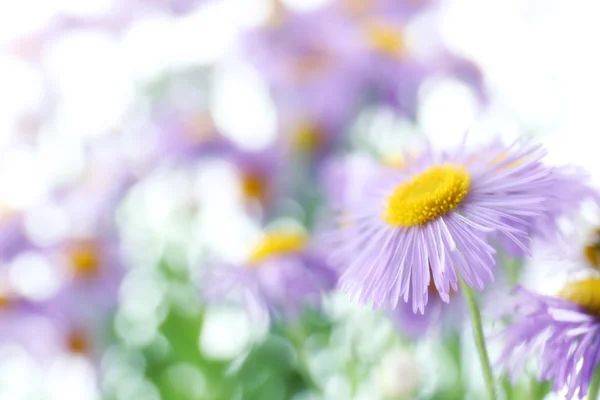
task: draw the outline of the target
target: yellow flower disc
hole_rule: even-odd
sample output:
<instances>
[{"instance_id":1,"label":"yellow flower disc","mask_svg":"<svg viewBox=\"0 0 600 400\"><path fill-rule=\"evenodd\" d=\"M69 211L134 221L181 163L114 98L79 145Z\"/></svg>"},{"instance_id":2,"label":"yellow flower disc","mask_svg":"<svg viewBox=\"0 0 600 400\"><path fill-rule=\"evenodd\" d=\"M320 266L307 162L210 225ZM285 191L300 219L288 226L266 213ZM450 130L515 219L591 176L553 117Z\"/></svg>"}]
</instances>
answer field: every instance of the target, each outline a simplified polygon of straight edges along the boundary
<instances>
[{"instance_id":1,"label":"yellow flower disc","mask_svg":"<svg viewBox=\"0 0 600 400\"><path fill-rule=\"evenodd\" d=\"M405 39L402 30L391 24L380 21L370 21L366 23L365 31L367 42L371 49L386 55L394 57L402 55L406 49Z\"/></svg>"},{"instance_id":2,"label":"yellow flower disc","mask_svg":"<svg viewBox=\"0 0 600 400\"><path fill-rule=\"evenodd\" d=\"M266 185L263 178L260 174L254 173L247 173L242 175L241 180L241 187L243 195L247 199L257 200L261 201L265 200L267 191Z\"/></svg>"},{"instance_id":3,"label":"yellow flower disc","mask_svg":"<svg viewBox=\"0 0 600 400\"><path fill-rule=\"evenodd\" d=\"M307 242L307 238L304 234L296 232L273 232L264 235L262 239L251 254L249 261L253 264L259 263L271 257L288 253L298 252L305 248Z\"/></svg>"},{"instance_id":4,"label":"yellow flower disc","mask_svg":"<svg viewBox=\"0 0 600 400\"><path fill-rule=\"evenodd\" d=\"M72 268L76 276L83 278L89 278L95 276L99 272L100 266L100 250L96 244L92 241L83 241L75 243L71 248L69 256L70 256Z\"/></svg>"},{"instance_id":5,"label":"yellow flower disc","mask_svg":"<svg viewBox=\"0 0 600 400\"><path fill-rule=\"evenodd\" d=\"M596 269L600 269L600 228L595 230L593 240L589 244L585 246L583 250L584 256L587 261L592 268Z\"/></svg>"},{"instance_id":6,"label":"yellow flower disc","mask_svg":"<svg viewBox=\"0 0 600 400\"><path fill-rule=\"evenodd\" d=\"M600 316L600 279L596 278L592 278L573 282L566 284L559 293L558 296L570 302L577 304L591 313Z\"/></svg>"},{"instance_id":7,"label":"yellow flower disc","mask_svg":"<svg viewBox=\"0 0 600 400\"><path fill-rule=\"evenodd\" d=\"M393 226L411 227L425 224L445 214L459 206L468 193L470 186L470 176L465 168L457 165L446 164L439 166L434 166L396 187L387 199L386 206L382 217L384 221Z\"/></svg>"}]
</instances>

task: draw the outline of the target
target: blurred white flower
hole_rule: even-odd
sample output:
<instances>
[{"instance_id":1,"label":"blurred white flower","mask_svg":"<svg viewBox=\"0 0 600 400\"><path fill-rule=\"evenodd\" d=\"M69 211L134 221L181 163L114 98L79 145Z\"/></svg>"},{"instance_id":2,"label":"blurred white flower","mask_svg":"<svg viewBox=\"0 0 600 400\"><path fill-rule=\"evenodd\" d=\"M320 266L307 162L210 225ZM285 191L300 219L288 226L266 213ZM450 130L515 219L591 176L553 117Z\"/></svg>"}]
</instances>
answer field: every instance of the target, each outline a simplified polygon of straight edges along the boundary
<instances>
[{"instance_id":1,"label":"blurred white flower","mask_svg":"<svg viewBox=\"0 0 600 400\"><path fill-rule=\"evenodd\" d=\"M419 367L418 362L414 354L406 349L397 348L393 350L383 358L379 367L379 383L383 399L412 398L421 386L421 371Z\"/></svg>"},{"instance_id":2,"label":"blurred white flower","mask_svg":"<svg viewBox=\"0 0 600 400\"><path fill-rule=\"evenodd\" d=\"M566 281L584 279L600 276L600 207L594 200L584 201L579 208L565 215L561 216L558 222L561 235L559 243L551 243L541 242L535 243L531 258L527 259L525 269L524 283L530 288L540 293L551 295L556 294L564 285Z\"/></svg>"}]
</instances>

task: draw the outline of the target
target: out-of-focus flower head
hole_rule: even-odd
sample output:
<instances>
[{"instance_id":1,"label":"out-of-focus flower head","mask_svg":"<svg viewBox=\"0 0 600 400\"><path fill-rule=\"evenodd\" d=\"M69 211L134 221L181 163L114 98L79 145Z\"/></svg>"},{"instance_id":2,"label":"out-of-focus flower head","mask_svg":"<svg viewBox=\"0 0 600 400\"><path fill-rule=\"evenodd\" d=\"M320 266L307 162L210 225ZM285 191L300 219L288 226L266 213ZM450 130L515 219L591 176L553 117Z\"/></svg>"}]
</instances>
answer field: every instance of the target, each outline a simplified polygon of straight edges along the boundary
<instances>
[{"instance_id":1,"label":"out-of-focus flower head","mask_svg":"<svg viewBox=\"0 0 600 400\"><path fill-rule=\"evenodd\" d=\"M509 320L509 324L498 337L503 340L504 350L499 360L509 371L513 379L517 378L529 359L533 358L538 361L540 379L552 381L554 390L566 392L566 398L583 398L586 394L592 373L600 358L600 304L598 298L600 286L600 276L598 250L600 218L599 205L594 195L587 187L566 184L564 190L572 189L572 193L560 193L559 198L570 200L571 196L582 195L590 200L570 210L560 218L558 224L554 223L551 228L559 230L557 234L547 235L551 238L558 235L560 240L539 240L529 266L532 273L543 276L538 292L519 286L505 308L500 313ZM556 286L554 281L558 281L561 286ZM565 175L559 175L559 180Z\"/></svg>"},{"instance_id":2,"label":"out-of-focus flower head","mask_svg":"<svg viewBox=\"0 0 600 400\"><path fill-rule=\"evenodd\" d=\"M323 294L336 286L337 274L319 253L311 249L306 233L296 228L267 230L242 265L215 265L208 270L203 281L203 291L209 300L222 299L230 295L239 295L250 315L259 320L269 316L277 318L283 317L294 318L307 306L318 307Z\"/></svg>"},{"instance_id":3,"label":"out-of-focus flower head","mask_svg":"<svg viewBox=\"0 0 600 400\"><path fill-rule=\"evenodd\" d=\"M248 206L252 207L261 206L263 210L268 211L269 207L275 199L276 195L282 194L283 186L284 182L281 181L281 173L284 166L280 151L275 148L270 148L258 151L249 151L240 149L236 147L231 147L229 152L222 155L238 169L241 192Z\"/></svg>"},{"instance_id":4,"label":"out-of-focus flower head","mask_svg":"<svg viewBox=\"0 0 600 400\"><path fill-rule=\"evenodd\" d=\"M551 169L540 163L546 152L538 145L517 143L511 146L500 145L487 153L490 157L474 157L478 152L465 149L463 143L460 149L453 151L439 151L428 145L420 156L402 169L383 169L360 197L345 211L338 227L326 240L336 244L331 253L332 260L344 269L341 279L342 289L358 296L363 303L371 303L376 307L396 307L402 297L406 303L411 296L413 310L423 313L428 299L428 286L433 282L443 301L448 302L451 289L457 290L459 274L469 286L483 289L485 281L494 280L495 251L489 242L491 232L501 232L526 251L530 248L530 240L526 230L518 229L503 221L503 217L521 223L521 216L535 217L544 213L554 181ZM506 157L502 162L489 162L501 156Z\"/></svg>"},{"instance_id":5,"label":"out-of-focus flower head","mask_svg":"<svg viewBox=\"0 0 600 400\"><path fill-rule=\"evenodd\" d=\"M155 132L155 138L149 158L151 158L150 165L167 162L189 162L203 156L217 155L229 151L234 145L220 134L214 124L211 115L205 110L184 110L166 105L158 105L154 113L152 126L147 128ZM148 131L144 133L148 137ZM146 130L144 126L142 130Z\"/></svg>"},{"instance_id":6,"label":"out-of-focus flower head","mask_svg":"<svg viewBox=\"0 0 600 400\"><path fill-rule=\"evenodd\" d=\"M344 208L355 199L359 196L362 191L368 186L368 183L378 169L378 163L371 156L360 154L355 154L344 157L331 157L323 165L319 172L319 181L325 198L325 202L329 212L343 212Z\"/></svg>"},{"instance_id":7,"label":"out-of-focus flower head","mask_svg":"<svg viewBox=\"0 0 600 400\"><path fill-rule=\"evenodd\" d=\"M422 374L423 372L419 367L417 357L408 349L394 349L383 358L379 367L379 381L382 394L384 399L412 398L417 393L421 386L423 378Z\"/></svg>"},{"instance_id":8,"label":"out-of-focus flower head","mask_svg":"<svg viewBox=\"0 0 600 400\"><path fill-rule=\"evenodd\" d=\"M271 90L273 98L280 115L281 131L291 147L304 152L308 150L317 152L327 151L336 141L353 116L362 99L360 90L362 86L359 65L352 45L347 39L350 33L347 24L334 13L326 9L319 9L309 13L292 13L280 5L270 21L264 26L253 32L249 33L245 43L248 57L263 75Z\"/></svg>"},{"instance_id":9,"label":"out-of-focus flower head","mask_svg":"<svg viewBox=\"0 0 600 400\"><path fill-rule=\"evenodd\" d=\"M428 2L395 2L380 1L352 2L339 1L305 13L293 12L279 4L266 24L249 34L245 45L247 56L262 74L270 87L280 118L280 130L283 140L291 144L292 149L326 154L343 140L342 134L354 119L359 108L368 104L389 104L399 113L412 118L416 117L420 92L424 83L435 77L450 76L463 80L483 99L484 93L482 75L474 64L448 50L434 29L422 29L417 36L410 27L411 21L428 6Z\"/></svg>"},{"instance_id":10,"label":"out-of-focus flower head","mask_svg":"<svg viewBox=\"0 0 600 400\"><path fill-rule=\"evenodd\" d=\"M22 211L15 211L8 209L3 211L1 216L0 214L0 260L6 261L11 259L26 247L31 245L30 239L26 235L24 224L24 216Z\"/></svg>"},{"instance_id":11,"label":"out-of-focus flower head","mask_svg":"<svg viewBox=\"0 0 600 400\"><path fill-rule=\"evenodd\" d=\"M2 274L0 281L2 288L0 292L0 343L20 346L32 357L42 363L48 362L64 350L61 334L54 323L45 314L40 306L24 298L10 287L9 281L6 275Z\"/></svg>"},{"instance_id":12,"label":"out-of-focus flower head","mask_svg":"<svg viewBox=\"0 0 600 400\"><path fill-rule=\"evenodd\" d=\"M571 167L554 167L552 173L554 177L553 197L546 203L547 212L535 217L521 217L527 222L505 221L515 226L524 227L529 224L530 236L543 242L554 243L564 248L566 238L569 243L569 239L562 236L582 232L581 221L575 222L579 227L566 233L560 226L560 221L567 222L571 219L571 226L577 213L586 203L597 207L600 203L600 195L596 189L591 186L589 176L582 170ZM505 237L498 235L497 241L501 248L511 257L522 257L526 255L523 250Z\"/></svg>"},{"instance_id":13,"label":"out-of-focus flower head","mask_svg":"<svg viewBox=\"0 0 600 400\"><path fill-rule=\"evenodd\" d=\"M565 390L567 398L583 399L587 393L591 378L594 370L600 360L600 304L598 294L600 290L600 278L590 278L585 280L575 281L566 284L557 296L544 296L521 287L516 288L514 302L507 315L514 319L500 336L504 342L504 350L499 360L509 371L512 378L515 382L527 364L527 360L533 357L539 362L539 379L552 381L555 392Z\"/></svg>"},{"instance_id":14,"label":"out-of-focus flower head","mask_svg":"<svg viewBox=\"0 0 600 400\"><path fill-rule=\"evenodd\" d=\"M93 238L71 238L65 241L53 250L48 251L48 256L63 276L64 284L58 293L51 299L44 304L45 312L54 319L64 335L67 349L79 353L89 356L98 356L106 333L101 330L108 320L117 303L119 285L125 272L117 243L115 238L98 236Z\"/></svg>"},{"instance_id":15,"label":"out-of-focus flower head","mask_svg":"<svg viewBox=\"0 0 600 400\"><path fill-rule=\"evenodd\" d=\"M26 213L17 233L26 239L8 261L12 263L9 267L11 277L16 274L21 280L27 278L24 274L31 265L42 265L52 282L44 291L35 293L21 288L7 292L5 311L0 312L2 319L17 320L19 329L29 329L29 321L42 321L49 331L48 336L56 353L70 352L98 359L105 337L102 329L116 304L118 288L124 272L119 246L118 235L115 218L117 206L137 177L119 157L117 149L96 144L90 152L88 166L79 179L54 191L44 204ZM49 211L60 226L49 235L44 222ZM31 345L16 338L16 342L28 349ZM10 284L15 278L5 280ZM29 336L25 331L23 341Z\"/></svg>"},{"instance_id":16,"label":"out-of-focus flower head","mask_svg":"<svg viewBox=\"0 0 600 400\"><path fill-rule=\"evenodd\" d=\"M393 3L375 1L365 7L359 14L349 17L345 14L351 35L349 41L354 44L355 59L359 63L364 86L363 91L367 93L371 102L380 102L392 105L398 112L415 119L418 103L419 95L425 82L438 76L449 76L465 81L482 100L486 99L482 73L473 62L451 52L442 41L441 35L437 32L432 17L418 23L431 22L426 28L415 29L411 22L419 17L420 12L430 8L432 2L397 2L395 8Z\"/></svg>"}]
</instances>

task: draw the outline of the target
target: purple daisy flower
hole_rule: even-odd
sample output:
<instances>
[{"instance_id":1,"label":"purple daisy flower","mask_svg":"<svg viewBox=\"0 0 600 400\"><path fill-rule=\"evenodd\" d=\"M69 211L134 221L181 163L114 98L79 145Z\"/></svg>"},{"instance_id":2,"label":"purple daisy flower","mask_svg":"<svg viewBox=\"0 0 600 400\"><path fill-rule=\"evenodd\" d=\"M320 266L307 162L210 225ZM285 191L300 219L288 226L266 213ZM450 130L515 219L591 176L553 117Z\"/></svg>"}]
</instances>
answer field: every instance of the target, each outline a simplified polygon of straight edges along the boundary
<instances>
[{"instance_id":1,"label":"purple daisy flower","mask_svg":"<svg viewBox=\"0 0 600 400\"><path fill-rule=\"evenodd\" d=\"M485 282L494 279L495 251L489 242L489 233L498 232L505 235L526 252L530 247L528 233L505 222L528 223L522 218L542 215L545 211L554 181L551 170L540 163L546 152L538 145L516 143L511 146L499 146L492 150L486 147L486 157L481 157L477 151L467 151L463 148L452 152L437 152L428 144L423 154L402 169L384 169L373 179L369 188L345 210L337 229L324 240L333 240L332 262L345 269L341 278L341 286L344 291L357 295L362 302L372 302L375 307L396 307L402 297L406 303L411 296L413 311L423 312L428 299L428 286L432 280L443 301L448 302L451 289L457 291L459 274L468 285L482 290Z\"/></svg>"},{"instance_id":2,"label":"purple daisy flower","mask_svg":"<svg viewBox=\"0 0 600 400\"><path fill-rule=\"evenodd\" d=\"M541 295L520 287L515 290L515 299L507 316L515 318L499 337L504 340L504 350L498 360L509 370L512 379L516 381L523 370L527 360L534 356L539 363L539 379L553 381L553 390L557 391L566 390L566 398L583 398L587 393L591 378L594 370L600 360L600 296L600 279L593 278L585 280L572 282L566 285L556 297Z\"/></svg>"},{"instance_id":3,"label":"purple daisy flower","mask_svg":"<svg viewBox=\"0 0 600 400\"><path fill-rule=\"evenodd\" d=\"M251 317L255 319L284 316L294 317L306 306L315 306L319 304L323 293L332 289L336 285L337 275L320 254L309 248L306 235L297 231L281 230L266 233L250 255L245 265L220 265L210 269L204 278L204 294L208 300L221 299L232 293L242 296L242 300Z\"/></svg>"}]
</instances>

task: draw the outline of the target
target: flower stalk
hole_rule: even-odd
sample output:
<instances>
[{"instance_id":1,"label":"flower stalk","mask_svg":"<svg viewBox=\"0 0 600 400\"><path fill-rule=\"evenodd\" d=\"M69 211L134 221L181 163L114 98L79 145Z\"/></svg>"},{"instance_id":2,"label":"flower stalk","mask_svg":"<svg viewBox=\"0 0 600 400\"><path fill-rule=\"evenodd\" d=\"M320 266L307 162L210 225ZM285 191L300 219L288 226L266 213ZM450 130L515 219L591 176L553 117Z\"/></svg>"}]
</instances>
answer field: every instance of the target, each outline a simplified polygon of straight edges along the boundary
<instances>
[{"instance_id":1,"label":"flower stalk","mask_svg":"<svg viewBox=\"0 0 600 400\"><path fill-rule=\"evenodd\" d=\"M491 366L485 342L482 325L480 309L479 309L474 291L465 282L462 277L459 277L460 286L467 303L473 327L473 334L482 369L488 400L496 400L497 398Z\"/></svg>"}]
</instances>

